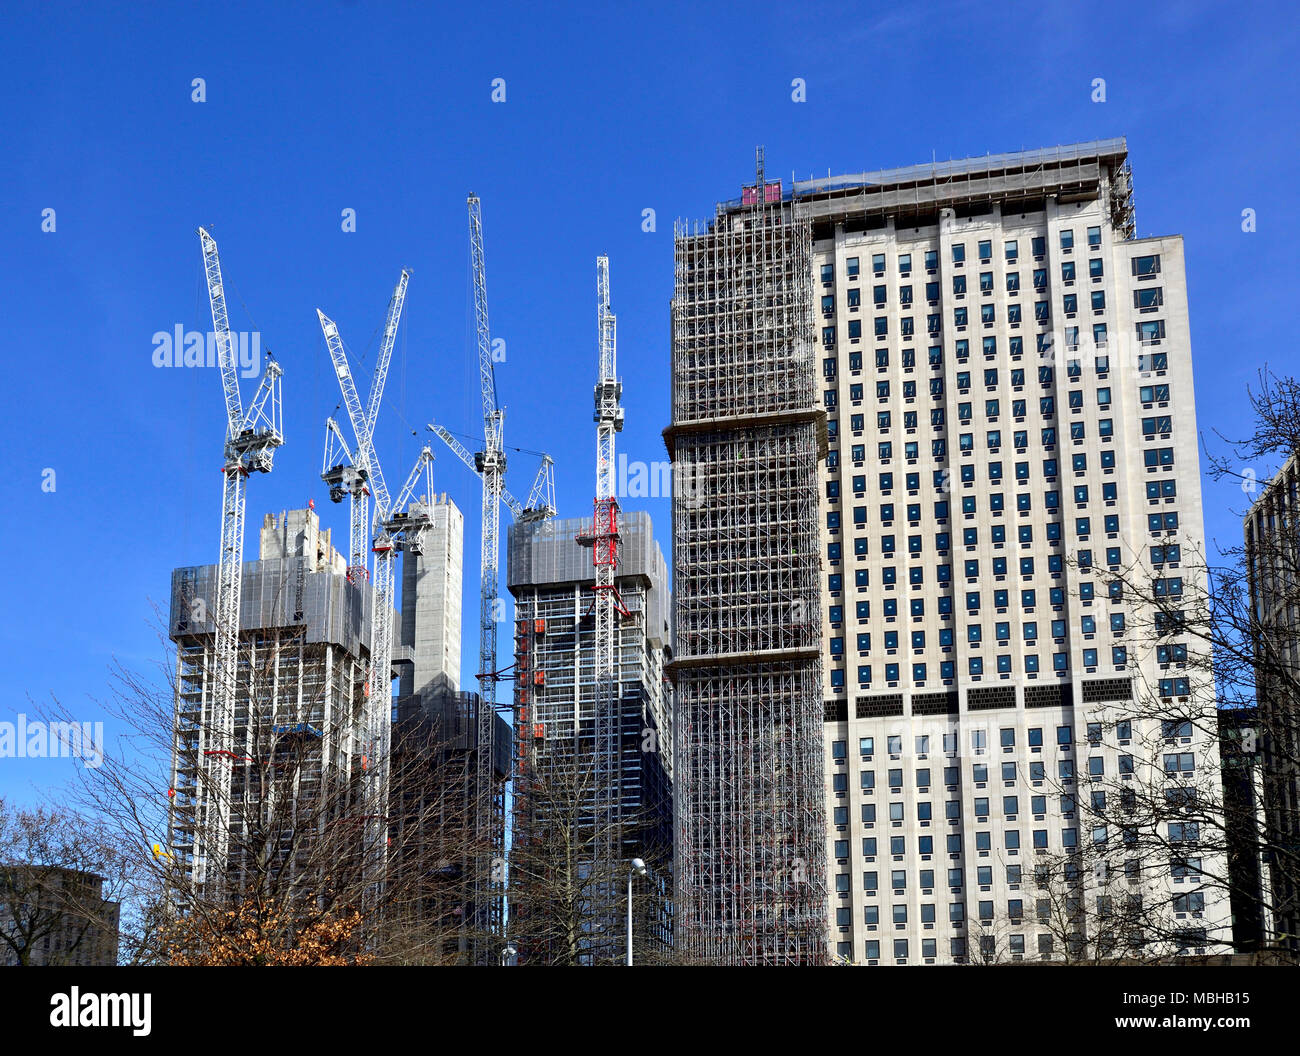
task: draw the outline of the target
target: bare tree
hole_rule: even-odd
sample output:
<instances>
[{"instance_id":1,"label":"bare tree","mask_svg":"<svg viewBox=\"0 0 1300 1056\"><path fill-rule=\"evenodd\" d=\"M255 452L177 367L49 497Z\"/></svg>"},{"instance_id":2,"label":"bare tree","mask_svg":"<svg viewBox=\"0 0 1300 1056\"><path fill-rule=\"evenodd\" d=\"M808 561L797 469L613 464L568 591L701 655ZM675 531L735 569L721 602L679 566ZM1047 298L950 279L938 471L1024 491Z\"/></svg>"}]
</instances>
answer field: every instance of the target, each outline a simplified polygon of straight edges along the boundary
<instances>
[{"instance_id":1,"label":"bare tree","mask_svg":"<svg viewBox=\"0 0 1300 1056\"><path fill-rule=\"evenodd\" d=\"M522 964L590 965L623 963L626 951L627 890L630 858L641 857L647 866L646 876L632 876L633 957L636 964L679 963L672 949L670 913L670 862L666 842L655 838L656 816L652 809L640 810L611 821L597 805L605 793L597 785L597 768L554 759L549 765L534 770L516 796L516 823L510 859L509 901L510 909L509 936ZM611 857L606 848L622 848L624 852Z\"/></svg>"},{"instance_id":2,"label":"bare tree","mask_svg":"<svg viewBox=\"0 0 1300 1056\"><path fill-rule=\"evenodd\" d=\"M104 704L110 727L120 732L115 745L104 745L102 766L81 770L73 795L87 813L97 817L123 860L133 863L132 916L139 926L129 959L138 963L213 963L227 953L235 963L292 963L292 950L310 947L328 964L345 955L375 963L445 963L468 944L464 914L432 908L463 902L463 892L447 877L464 874L474 859L470 800L463 790L464 766L427 731L395 735L386 778L394 798L378 820L365 786L376 771L365 744L336 742L334 759L322 758L329 746L313 722L287 721L282 705L287 654L310 648L286 631L283 636L260 635L256 645L241 642L240 716L232 755L226 860L210 862L206 877L197 871L175 813L188 810L195 841L214 847L218 817L201 803L179 803L172 773L214 765L201 745L221 742L199 736L210 718L177 708L177 665L162 661L156 679L116 666L111 699ZM303 679L302 710L325 705L325 687ZM230 937L255 936L254 950L240 950ZM57 701L46 712L61 720L71 716ZM175 657L173 644L160 635L165 655Z\"/></svg>"},{"instance_id":3,"label":"bare tree","mask_svg":"<svg viewBox=\"0 0 1300 1056\"><path fill-rule=\"evenodd\" d=\"M62 808L41 806L31 809L16 808L0 797L0 949L6 962L20 965L101 964L116 962L119 901L130 886L129 864L123 859L102 825Z\"/></svg>"}]
</instances>

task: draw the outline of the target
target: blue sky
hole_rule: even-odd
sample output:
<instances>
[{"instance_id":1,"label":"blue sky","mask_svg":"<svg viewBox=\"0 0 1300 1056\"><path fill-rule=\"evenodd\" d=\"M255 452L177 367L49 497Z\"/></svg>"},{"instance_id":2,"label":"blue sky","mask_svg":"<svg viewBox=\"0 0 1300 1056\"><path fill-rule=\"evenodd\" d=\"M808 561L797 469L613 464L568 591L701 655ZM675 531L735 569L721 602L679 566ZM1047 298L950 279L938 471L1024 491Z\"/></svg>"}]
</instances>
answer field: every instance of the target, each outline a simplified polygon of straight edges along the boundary
<instances>
[{"instance_id":1,"label":"blue sky","mask_svg":"<svg viewBox=\"0 0 1300 1056\"><path fill-rule=\"evenodd\" d=\"M345 506L330 506L319 478L323 421L339 400L313 309L322 307L366 366L400 267L414 270L378 440L388 477L400 480L426 438L409 435L432 417L465 434L481 428L473 343L464 196L482 196L492 330L507 343L497 376L510 445L553 452L562 514L587 512L593 490L594 257L609 253L627 417L619 448L635 461L664 458L674 217L707 217L751 175L756 143L776 175L855 171L1120 135L1129 137L1139 233L1185 235L1199 415L1203 431L1241 422L1247 385L1262 362L1294 371L1297 355L1275 339L1278 308L1294 300L1298 19L1289 4L911 3L883 13L879 4L434 5L354 2L329 4L115 5L11 5L0 53L0 312L6 346L5 602L0 610L0 720L55 694L87 721L97 718L113 657L140 669L161 658L150 606L165 602L171 567L216 560L224 409L215 371L153 366L155 332L209 329L196 226L207 225L220 243L234 331L257 330L284 367L286 441L272 475L251 481L247 554L263 513L315 502L346 545ZM477 481L439 445L434 477L467 514L465 680L475 667ZM29 799L67 775L52 763L0 759L0 794ZM1245 497L1231 485L1206 483L1208 535L1235 542ZM536 459L515 454L507 485L525 493ZM669 503L645 501L667 550ZM793 78L806 79L807 102L791 101ZM491 81L505 78L506 102L491 102ZM356 210L356 232L341 231L341 210ZM191 101L195 77L206 80L206 102ZM1241 231L1245 208L1256 210L1257 231ZM1106 102L1091 101L1096 77L1106 79ZM42 232L42 210L55 209L55 231ZM656 231L642 231L643 209L655 209Z\"/></svg>"}]
</instances>

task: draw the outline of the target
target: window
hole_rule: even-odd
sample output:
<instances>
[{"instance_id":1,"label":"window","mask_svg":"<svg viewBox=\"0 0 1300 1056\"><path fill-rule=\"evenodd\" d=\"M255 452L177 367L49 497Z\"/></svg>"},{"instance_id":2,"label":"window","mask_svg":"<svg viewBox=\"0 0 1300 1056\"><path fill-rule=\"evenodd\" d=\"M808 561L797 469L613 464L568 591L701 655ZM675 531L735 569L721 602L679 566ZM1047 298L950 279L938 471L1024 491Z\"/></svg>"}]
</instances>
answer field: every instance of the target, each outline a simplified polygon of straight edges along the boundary
<instances>
[{"instance_id":1,"label":"window","mask_svg":"<svg viewBox=\"0 0 1300 1056\"><path fill-rule=\"evenodd\" d=\"M1160 273L1160 254L1132 257L1132 274L1139 279L1151 278Z\"/></svg>"},{"instance_id":2,"label":"window","mask_svg":"<svg viewBox=\"0 0 1300 1056\"><path fill-rule=\"evenodd\" d=\"M1137 336L1140 343L1147 344L1154 343L1164 339L1166 335L1164 320L1149 320L1136 323Z\"/></svg>"},{"instance_id":3,"label":"window","mask_svg":"<svg viewBox=\"0 0 1300 1056\"><path fill-rule=\"evenodd\" d=\"M1134 308L1140 311L1153 310L1163 305L1163 291L1161 286L1139 288L1134 291Z\"/></svg>"}]
</instances>

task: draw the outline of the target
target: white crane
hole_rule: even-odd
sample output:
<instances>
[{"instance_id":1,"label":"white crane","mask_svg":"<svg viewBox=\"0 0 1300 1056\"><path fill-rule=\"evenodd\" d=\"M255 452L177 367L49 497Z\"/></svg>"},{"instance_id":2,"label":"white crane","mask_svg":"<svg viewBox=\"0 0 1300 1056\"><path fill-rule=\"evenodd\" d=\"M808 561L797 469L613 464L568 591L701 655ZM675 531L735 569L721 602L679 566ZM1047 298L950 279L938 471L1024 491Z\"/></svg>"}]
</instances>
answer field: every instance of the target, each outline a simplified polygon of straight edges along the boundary
<instances>
[{"instance_id":1,"label":"white crane","mask_svg":"<svg viewBox=\"0 0 1300 1056\"><path fill-rule=\"evenodd\" d=\"M280 368L269 352L264 375L246 412L242 405L217 245L205 228L199 228L219 368L223 384L226 410L226 433L224 445L221 547L218 564L210 719L202 733L199 802L203 816L196 830L194 882L207 885L210 865L225 874L229 849L232 769L235 760L234 725L237 692L239 635L247 477L253 472L270 473L275 449L283 443Z\"/></svg>"},{"instance_id":2,"label":"white crane","mask_svg":"<svg viewBox=\"0 0 1300 1056\"><path fill-rule=\"evenodd\" d=\"M369 551L373 537L369 514L368 469L355 460L334 419L327 419L325 455L321 478L330 488L330 499L335 502L340 502L345 494L350 496L350 522L348 579L355 582L366 579L369 573ZM403 308L410 271L403 269L388 306L384 329L364 414L367 431L372 434L375 426Z\"/></svg>"},{"instance_id":3,"label":"white crane","mask_svg":"<svg viewBox=\"0 0 1300 1056\"><path fill-rule=\"evenodd\" d=\"M394 571L396 554L405 547L418 552L424 528L430 523L427 514L407 515L406 508L422 472L426 477L427 495L432 493L431 468L433 454L426 446L395 502L391 497L373 441L373 427L378 407L377 388L372 386L370 410L362 409L337 325L318 309L318 316L353 429L357 449L349 451L336 422L328 423L327 440L348 456L350 464L364 477L375 500L374 511L367 529L375 564L372 586L370 668L366 689L365 726L362 736L362 765L365 772L368 804L365 810L368 854L376 870L370 875L381 878L386 851L388 760L391 734ZM390 349L407 277L405 270L394 297L397 311L390 304L389 325L384 342ZM377 364L376 385L380 390L387 367L387 363Z\"/></svg>"},{"instance_id":4,"label":"white crane","mask_svg":"<svg viewBox=\"0 0 1300 1056\"><path fill-rule=\"evenodd\" d=\"M501 674L497 659L500 505L504 502L518 520L542 520L554 515L554 486L551 459L545 455L525 508L504 489L506 461L503 440L504 412L497 400L486 289L481 204L477 195L469 194L467 201L474 294L477 347L483 417L483 447L472 455L443 428L433 425L428 426L481 478L479 669L480 704L476 726L475 805L475 831L484 846L492 842L484 838L492 833L494 788L492 743L497 707L497 684ZM481 925L486 932L496 929L500 911L486 892L476 896L477 912L486 916ZM482 892L488 891L490 865L486 852L475 866Z\"/></svg>"}]
</instances>

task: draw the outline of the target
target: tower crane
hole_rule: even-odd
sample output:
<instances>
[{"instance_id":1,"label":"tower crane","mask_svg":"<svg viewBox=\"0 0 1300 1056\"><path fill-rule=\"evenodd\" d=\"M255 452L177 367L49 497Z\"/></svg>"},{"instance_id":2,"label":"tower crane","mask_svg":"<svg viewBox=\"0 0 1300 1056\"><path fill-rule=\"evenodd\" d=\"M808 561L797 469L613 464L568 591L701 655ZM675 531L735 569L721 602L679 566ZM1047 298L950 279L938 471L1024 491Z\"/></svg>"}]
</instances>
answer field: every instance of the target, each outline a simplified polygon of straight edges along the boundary
<instances>
[{"instance_id":1,"label":"tower crane","mask_svg":"<svg viewBox=\"0 0 1300 1056\"><path fill-rule=\"evenodd\" d=\"M372 387L370 409L362 408L337 324L318 309L318 317L357 443L355 451L349 451L336 422L327 424L327 444L335 445L368 484L376 504L367 529L376 566L372 580L370 670L367 682L362 761L367 776L367 846L377 859L375 876L382 876L382 860L386 853L388 758L391 731L394 568L396 553L405 548L418 550L421 535L428 522L427 512L413 517L405 511L421 473L425 474L428 490L425 495L431 494L432 451L426 446L395 502L391 497L373 441L373 427L387 363L377 364L376 385ZM384 337L389 353L408 273L404 271L389 312L389 327Z\"/></svg>"},{"instance_id":2,"label":"tower crane","mask_svg":"<svg viewBox=\"0 0 1300 1056\"><path fill-rule=\"evenodd\" d=\"M345 494L350 496L350 518L348 579L354 582L362 581L368 577L368 553L372 538L369 510L370 491L367 485L368 469L354 459L334 420L330 417L327 421L325 459L321 477L330 488L331 501L340 502ZM367 431L373 433L402 313L410 271L403 269L389 303L382 337L364 414ZM338 456L344 456L347 461L340 461Z\"/></svg>"},{"instance_id":3,"label":"tower crane","mask_svg":"<svg viewBox=\"0 0 1300 1056\"><path fill-rule=\"evenodd\" d=\"M491 746L497 707L497 682L501 675L497 658L497 608L498 604L500 507L504 502L518 520L539 521L555 516L552 460L545 455L526 505L520 504L504 487L506 458L503 441L504 411L497 399L487 298L480 198L472 192L467 198L478 361L483 418L483 444L481 450L471 454L447 430L432 424L428 426L475 472L481 480L479 671L480 702L476 726L475 803L475 830L483 847L492 843L483 837L492 832L493 771ZM491 904L488 854L484 851L474 869L482 894L476 897L485 932L497 928L500 908Z\"/></svg>"},{"instance_id":4,"label":"tower crane","mask_svg":"<svg viewBox=\"0 0 1300 1056\"><path fill-rule=\"evenodd\" d=\"M608 256L597 258L597 295L599 378L594 389L594 420L597 425L596 462L596 492L593 505L593 524L589 539L593 551L595 708L594 715L596 788L604 808L597 811L598 826L594 850L605 859L596 863L608 872L620 856L621 783L619 779L621 738L619 669L618 664L618 617L629 615L618 593L616 581L621 541L615 474L615 436L624 426L624 413L621 404L622 385L617 376L616 341L616 318L610 307Z\"/></svg>"},{"instance_id":5,"label":"tower crane","mask_svg":"<svg viewBox=\"0 0 1300 1056\"><path fill-rule=\"evenodd\" d=\"M195 882L206 885L210 864L225 873L229 851L232 768L235 759L234 720L237 693L239 635L247 477L253 472L270 473L276 448L283 444L280 365L268 354L265 372L246 412L242 405L217 244L204 228L199 229L214 335L226 407L226 432L224 444L222 522L215 608L211 720L204 729L198 794L203 816L195 837L203 842L195 850Z\"/></svg>"}]
</instances>

